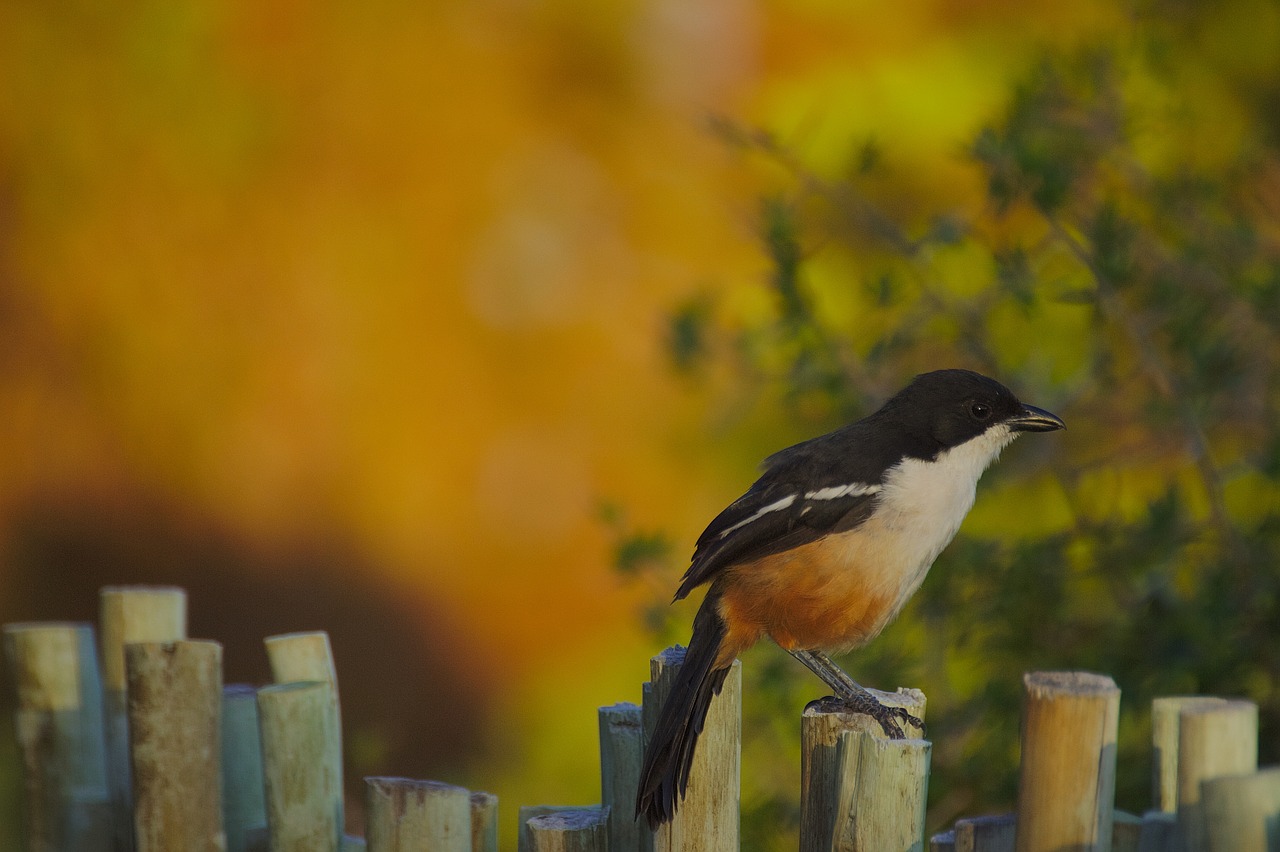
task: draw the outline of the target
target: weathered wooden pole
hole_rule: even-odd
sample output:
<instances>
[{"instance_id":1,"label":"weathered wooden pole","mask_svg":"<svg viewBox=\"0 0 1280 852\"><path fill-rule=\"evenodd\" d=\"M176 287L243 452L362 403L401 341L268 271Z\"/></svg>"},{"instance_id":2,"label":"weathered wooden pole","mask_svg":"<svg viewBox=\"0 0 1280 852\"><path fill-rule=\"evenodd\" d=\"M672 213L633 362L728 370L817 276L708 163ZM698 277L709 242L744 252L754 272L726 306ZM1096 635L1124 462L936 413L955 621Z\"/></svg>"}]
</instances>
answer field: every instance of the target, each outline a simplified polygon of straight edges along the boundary
<instances>
[{"instance_id":1,"label":"weathered wooden pole","mask_svg":"<svg viewBox=\"0 0 1280 852\"><path fill-rule=\"evenodd\" d=\"M133 643L125 647L135 839L138 852L169 852L173 850L221 852L227 848L222 822L221 757L222 646L215 642L185 640L171 643Z\"/></svg>"},{"instance_id":2,"label":"weathered wooden pole","mask_svg":"<svg viewBox=\"0 0 1280 852\"><path fill-rule=\"evenodd\" d=\"M601 804L609 809L608 828L610 852L647 852L651 848L652 834L642 820L635 819L635 806L644 741L642 707L632 703L622 703L599 708L598 714L600 747L601 785Z\"/></svg>"},{"instance_id":3,"label":"weathered wooden pole","mask_svg":"<svg viewBox=\"0 0 1280 852\"><path fill-rule=\"evenodd\" d=\"M740 820L741 664L735 660L725 679L721 693L713 699L697 747L686 794L673 820L654 831L654 850L665 852L739 852ZM651 659L651 689L645 692L642 712L646 739L650 736L684 659L685 649L675 645Z\"/></svg>"},{"instance_id":4,"label":"weathered wooden pole","mask_svg":"<svg viewBox=\"0 0 1280 852\"><path fill-rule=\"evenodd\" d=\"M367 848L372 852L417 852L424 849L433 852L470 852L472 846L470 793L466 789L436 781L383 777L365 777L366 831Z\"/></svg>"},{"instance_id":5,"label":"weathered wooden pole","mask_svg":"<svg viewBox=\"0 0 1280 852\"><path fill-rule=\"evenodd\" d=\"M856 754L847 752L842 763L838 748L843 733L865 733L883 738L883 730L878 722L866 715L852 712L837 698L827 697L808 703L801 717L801 809L800 852L816 852L836 848L846 835L856 789L856 777L846 778L850 770L857 772ZM918 690L902 688L893 693L870 690L884 705L902 707L923 721L926 702L924 694Z\"/></svg>"},{"instance_id":6,"label":"weathered wooden pole","mask_svg":"<svg viewBox=\"0 0 1280 852\"><path fill-rule=\"evenodd\" d=\"M532 818L527 823L531 852L609 852L607 823L610 811L606 806L565 810Z\"/></svg>"},{"instance_id":7,"label":"weathered wooden pole","mask_svg":"<svg viewBox=\"0 0 1280 852\"><path fill-rule=\"evenodd\" d=\"M1184 852L1177 844L1177 829L1176 814L1168 813L1158 810L1150 810L1143 814L1138 845L1138 852Z\"/></svg>"},{"instance_id":8,"label":"weathered wooden pole","mask_svg":"<svg viewBox=\"0 0 1280 852\"><path fill-rule=\"evenodd\" d=\"M14 718L16 739L23 770L24 798L22 812L27 849L33 852L107 852L113 841L106 774L101 682L91 626L74 623L21 623L4 626L4 647L16 699Z\"/></svg>"},{"instance_id":9,"label":"weathered wooden pole","mask_svg":"<svg viewBox=\"0 0 1280 852\"><path fill-rule=\"evenodd\" d=\"M132 790L130 767L125 661L125 645L139 642L169 643L187 638L187 597L184 589L168 586L109 586L100 589L99 616L104 694L104 716L108 779L115 825L117 852L128 852L134 848Z\"/></svg>"},{"instance_id":10,"label":"weathered wooden pole","mask_svg":"<svg viewBox=\"0 0 1280 852\"><path fill-rule=\"evenodd\" d=\"M997 814L957 820L954 831L955 852L1014 852L1016 840L1016 814Z\"/></svg>"},{"instance_id":11,"label":"weathered wooden pole","mask_svg":"<svg viewBox=\"0 0 1280 852\"><path fill-rule=\"evenodd\" d=\"M1025 674L1021 761L1016 834L1016 852L1055 852L1069 848L1081 852L1110 852L1120 691L1110 677L1082 672L1036 672Z\"/></svg>"},{"instance_id":12,"label":"weathered wooden pole","mask_svg":"<svg viewBox=\"0 0 1280 852\"><path fill-rule=\"evenodd\" d=\"M924 831L931 743L921 739L889 740L871 733L845 731L840 734L836 759L842 770L840 774L842 789L838 795L840 805L837 814L838 834L831 848L856 852L873 852L892 849L904 852L922 852L925 840Z\"/></svg>"},{"instance_id":13,"label":"weathered wooden pole","mask_svg":"<svg viewBox=\"0 0 1280 852\"><path fill-rule=\"evenodd\" d=\"M1138 852L1143 822L1142 818L1130 813L1114 809L1111 848L1112 852Z\"/></svg>"},{"instance_id":14,"label":"weathered wooden pole","mask_svg":"<svg viewBox=\"0 0 1280 852\"><path fill-rule=\"evenodd\" d=\"M1207 780L1201 784L1209 849L1213 852L1276 852L1280 847L1280 767L1271 767L1248 775L1224 776Z\"/></svg>"},{"instance_id":15,"label":"weathered wooden pole","mask_svg":"<svg viewBox=\"0 0 1280 852\"><path fill-rule=\"evenodd\" d=\"M518 821L519 831L517 841L517 852L532 852L532 836L529 830L529 822L536 818L557 813L582 810L583 806L545 805L519 806L518 813Z\"/></svg>"},{"instance_id":16,"label":"weathered wooden pole","mask_svg":"<svg viewBox=\"0 0 1280 852\"><path fill-rule=\"evenodd\" d=\"M1167 813L1176 813L1178 808L1178 755L1181 713L1184 708L1220 705L1225 703L1225 699L1207 696L1170 696L1155 698L1152 703L1152 801L1154 809Z\"/></svg>"},{"instance_id":17,"label":"weathered wooden pole","mask_svg":"<svg viewBox=\"0 0 1280 852\"><path fill-rule=\"evenodd\" d=\"M332 758L337 734L334 728L332 684L320 681L303 681L267 686L257 691L264 762L265 797L272 852L337 852L342 841L343 801L341 767L335 768Z\"/></svg>"},{"instance_id":18,"label":"weathered wooden pole","mask_svg":"<svg viewBox=\"0 0 1280 852\"><path fill-rule=\"evenodd\" d=\"M266 836L267 824L262 750L256 688L244 683L224 686L222 708L223 811L228 852L252 852L256 836Z\"/></svg>"},{"instance_id":19,"label":"weathered wooden pole","mask_svg":"<svg viewBox=\"0 0 1280 852\"><path fill-rule=\"evenodd\" d=\"M471 852L498 852L498 797L490 792L474 791L470 795L471 833Z\"/></svg>"},{"instance_id":20,"label":"weathered wooden pole","mask_svg":"<svg viewBox=\"0 0 1280 852\"><path fill-rule=\"evenodd\" d=\"M1180 713L1178 757L1178 831L1188 852L1209 852L1210 848L1202 795L1202 785L1207 781L1218 777L1253 773L1257 767L1258 708L1252 701L1230 700L1219 703L1194 704L1183 707Z\"/></svg>"}]
</instances>

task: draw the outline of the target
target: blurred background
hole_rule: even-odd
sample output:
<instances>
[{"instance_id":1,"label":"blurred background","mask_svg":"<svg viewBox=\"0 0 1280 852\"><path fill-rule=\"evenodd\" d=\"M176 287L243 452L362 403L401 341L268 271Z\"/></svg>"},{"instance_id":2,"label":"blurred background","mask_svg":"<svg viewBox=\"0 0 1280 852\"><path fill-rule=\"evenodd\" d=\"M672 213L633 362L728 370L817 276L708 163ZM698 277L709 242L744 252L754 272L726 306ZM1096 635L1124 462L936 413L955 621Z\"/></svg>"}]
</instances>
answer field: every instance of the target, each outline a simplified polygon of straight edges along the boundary
<instances>
[{"instance_id":1,"label":"blurred background","mask_svg":"<svg viewBox=\"0 0 1280 852\"><path fill-rule=\"evenodd\" d=\"M696 603L666 606L700 528L751 482L764 455L870 411L917 372L950 365L984 370L1068 421L1068 433L1017 443L983 481L974 513L901 620L846 666L864 684L925 689L934 746L929 828L1010 805L1016 790L1019 675L1029 668L1087 668L1113 674L1123 691L1119 807L1148 807L1149 697L1186 691L1248 696L1262 706L1263 763L1280 761L1280 258L1280 10L1271 0L1018 3L501 0L352 4L130 2L109 7L15 1L0 5L0 620L95 619L100 585L172 582L190 590L191 635L225 643L227 681L265 681L264 635L300 629L330 630L343 694L349 785L368 773L432 777L500 794L507 844L518 805L598 801L596 706L638 698L649 656L686 633ZM798 712L822 686L772 647L746 659L743 804L746 848L792 848L798 819ZM14 846L19 788L10 728L0 738L0 847Z\"/></svg>"}]
</instances>

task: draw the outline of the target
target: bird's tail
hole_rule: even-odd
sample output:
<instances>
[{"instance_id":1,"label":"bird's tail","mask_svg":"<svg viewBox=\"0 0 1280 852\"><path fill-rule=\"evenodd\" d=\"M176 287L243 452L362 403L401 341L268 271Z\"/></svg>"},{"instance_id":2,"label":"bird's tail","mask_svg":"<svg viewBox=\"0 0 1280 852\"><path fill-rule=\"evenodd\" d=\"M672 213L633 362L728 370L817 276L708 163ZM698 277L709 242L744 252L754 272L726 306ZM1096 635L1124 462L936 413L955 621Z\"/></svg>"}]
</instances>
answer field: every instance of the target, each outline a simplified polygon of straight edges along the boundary
<instances>
[{"instance_id":1,"label":"bird's tail","mask_svg":"<svg viewBox=\"0 0 1280 852\"><path fill-rule=\"evenodd\" d=\"M644 815L652 829L671 820L686 791L696 744L703 727L712 698L720 692L730 667L716 665L727 631L726 626L718 611L718 596L713 588L704 600L695 618L692 638L674 684L662 708L657 724L647 744L640 774L636 810L637 817Z\"/></svg>"}]
</instances>

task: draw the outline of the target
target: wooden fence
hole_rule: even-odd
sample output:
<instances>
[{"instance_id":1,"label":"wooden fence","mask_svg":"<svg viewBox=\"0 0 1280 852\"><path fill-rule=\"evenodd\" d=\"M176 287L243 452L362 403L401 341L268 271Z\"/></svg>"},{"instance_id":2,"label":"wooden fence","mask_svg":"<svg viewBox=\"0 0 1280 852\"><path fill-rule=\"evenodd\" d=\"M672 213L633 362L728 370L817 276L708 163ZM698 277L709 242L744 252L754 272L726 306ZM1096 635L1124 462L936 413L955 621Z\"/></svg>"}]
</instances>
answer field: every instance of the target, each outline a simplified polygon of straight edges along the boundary
<instances>
[{"instance_id":1,"label":"wooden fence","mask_svg":"<svg viewBox=\"0 0 1280 852\"><path fill-rule=\"evenodd\" d=\"M259 688L222 684L221 645L186 638L186 595L176 588L119 587L102 590L100 630L75 622L6 625L3 642L16 696L15 724L24 775L23 832L30 852L174 852L180 850L348 852L355 849L496 852L497 797L432 780L365 778L366 839L344 835L340 701L327 635L321 632L268 637L266 650L275 683ZM1017 813L958 820L952 830L925 840L924 823L931 743L924 739L886 740L876 724L828 699L811 703L802 716L801 850L1012 852L1280 852L1280 768L1257 770L1257 707L1250 702L1207 697L1164 697L1153 702L1153 808L1140 817L1113 810L1119 690L1109 677L1079 672L1037 672L1024 676L1021 771ZM735 852L739 849L740 669L736 663L708 717L686 797L674 821L654 833L631 818L644 739L682 661L683 651L673 647L654 658L641 703L600 707L601 804L590 807L523 806L518 808L519 852ZM916 689L877 694L923 718L926 697Z\"/></svg>"}]
</instances>

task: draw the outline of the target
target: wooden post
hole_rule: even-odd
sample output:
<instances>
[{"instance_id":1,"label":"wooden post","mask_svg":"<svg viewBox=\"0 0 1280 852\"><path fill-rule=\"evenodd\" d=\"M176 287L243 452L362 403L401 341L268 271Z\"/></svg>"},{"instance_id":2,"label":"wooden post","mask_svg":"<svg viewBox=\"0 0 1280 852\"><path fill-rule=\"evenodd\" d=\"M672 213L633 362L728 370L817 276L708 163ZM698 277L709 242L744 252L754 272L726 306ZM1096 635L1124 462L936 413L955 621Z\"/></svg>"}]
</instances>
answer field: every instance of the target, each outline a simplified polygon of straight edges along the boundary
<instances>
[{"instance_id":1,"label":"wooden post","mask_svg":"<svg viewBox=\"0 0 1280 852\"><path fill-rule=\"evenodd\" d=\"M1271 852L1280 849L1280 767L1272 767L1249 775L1225 776L1206 780L1202 785L1202 790L1209 848L1214 852Z\"/></svg>"},{"instance_id":2,"label":"wooden post","mask_svg":"<svg viewBox=\"0 0 1280 852\"><path fill-rule=\"evenodd\" d=\"M920 739L891 740L865 732L844 731L839 736L836 760L840 768L841 789L838 794L837 833L830 848L866 852L891 849L906 852L920 852L924 847L925 816L931 743Z\"/></svg>"},{"instance_id":3,"label":"wooden post","mask_svg":"<svg viewBox=\"0 0 1280 852\"><path fill-rule=\"evenodd\" d=\"M1178 759L1178 831L1188 852L1206 852L1210 849L1202 798L1202 784L1207 780L1224 776L1252 773L1257 769L1258 709L1252 701L1232 700L1216 704L1196 704L1184 707L1180 713Z\"/></svg>"},{"instance_id":4,"label":"wooden post","mask_svg":"<svg viewBox=\"0 0 1280 852\"><path fill-rule=\"evenodd\" d=\"M612 852L647 852L651 849L652 835L642 821L635 818L635 806L644 741L642 707L632 703L621 703L599 708L598 714L600 746L601 784L601 805L609 809L609 847Z\"/></svg>"},{"instance_id":5,"label":"wooden post","mask_svg":"<svg viewBox=\"0 0 1280 852\"><path fill-rule=\"evenodd\" d=\"M653 832L656 852L738 852L740 829L741 664L736 660L724 681L722 691L712 701L693 761L687 792L673 820ZM675 645L651 659L651 691L645 694L642 713L647 740L651 733L684 659L685 649Z\"/></svg>"},{"instance_id":6,"label":"wooden post","mask_svg":"<svg viewBox=\"0 0 1280 852\"><path fill-rule=\"evenodd\" d=\"M228 852L251 852L255 832L265 833L267 824L261 740L256 689L246 683L224 686L222 706L223 813Z\"/></svg>"},{"instance_id":7,"label":"wooden post","mask_svg":"<svg viewBox=\"0 0 1280 852\"><path fill-rule=\"evenodd\" d=\"M1143 819L1133 814L1124 811L1116 810L1113 813L1113 823L1111 848L1112 852L1137 852L1140 842Z\"/></svg>"},{"instance_id":8,"label":"wooden post","mask_svg":"<svg viewBox=\"0 0 1280 852\"><path fill-rule=\"evenodd\" d=\"M529 827L529 822L536 818L557 813L584 810L583 806L536 805L532 806L520 806L518 810L518 824L519 828L517 844L517 852L533 852L533 839Z\"/></svg>"},{"instance_id":9,"label":"wooden post","mask_svg":"<svg viewBox=\"0 0 1280 852\"><path fill-rule=\"evenodd\" d=\"M1017 818L1015 814L998 814L957 820L954 831L955 841L955 852L1015 852Z\"/></svg>"},{"instance_id":10,"label":"wooden post","mask_svg":"<svg viewBox=\"0 0 1280 852\"><path fill-rule=\"evenodd\" d=\"M498 852L498 797L491 793L477 791L470 793L471 852Z\"/></svg>"},{"instance_id":11,"label":"wooden post","mask_svg":"<svg viewBox=\"0 0 1280 852\"><path fill-rule=\"evenodd\" d=\"M125 661L125 645L139 642L169 643L187 638L187 596L182 588L163 586L109 586L101 589L99 615L104 695L104 717L108 780L115 827L117 852L128 852L134 848L132 790L130 767Z\"/></svg>"},{"instance_id":12,"label":"wooden post","mask_svg":"<svg viewBox=\"0 0 1280 852\"><path fill-rule=\"evenodd\" d=\"M1047 852L1069 848L1081 852L1106 852L1110 849L1115 779L1116 749L1120 692L1110 677L1082 672L1037 672L1025 674L1021 764L1016 833L1016 852Z\"/></svg>"},{"instance_id":13,"label":"wooden post","mask_svg":"<svg viewBox=\"0 0 1280 852\"><path fill-rule=\"evenodd\" d=\"M166 852L173 850L221 852L227 848L222 822L221 753L222 646L214 641L181 641L170 643L138 643L125 646L135 836L137 852Z\"/></svg>"},{"instance_id":14,"label":"wooden post","mask_svg":"<svg viewBox=\"0 0 1280 852\"><path fill-rule=\"evenodd\" d=\"M272 852L336 852L341 844L343 821L343 801L341 767L335 768L332 758L337 734L334 728L332 686L329 682L305 681L267 686L258 691L258 698L264 765L265 795Z\"/></svg>"},{"instance_id":15,"label":"wooden post","mask_svg":"<svg viewBox=\"0 0 1280 852\"><path fill-rule=\"evenodd\" d=\"M843 732L863 732L883 738L883 731L878 722L866 715L852 712L837 698L827 697L809 703L801 716L801 805L800 852L814 852L831 849L845 833L845 823L850 812L855 785L843 781L847 767L838 760L838 745ZM901 688L893 693L870 690L884 705L902 707L923 721L926 699L920 690Z\"/></svg>"},{"instance_id":16,"label":"wooden post","mask_svg":"<svg viewBox=\"0 0 1280 852\"><path fill-rule=\"evenodd\" d=\"M609 808L601 807L566 810L533 818L527 823L531 841L531 852L608 852L608 826Z\"/></svg>"},{"instance_id":17,"label":"wooden post","mask_svg":"<svg viewBox=\"0 0 1280 852\"><path fill-rule=\"evenodd\" d=\"M92 627L73 623L19 623L4 627L4 645L17 701L14 711L16 742L23 768L24 798L22 812L27 848L33 852L107 852L112 843L103 733L102 692Z\"/></svg>"},{"instance_id":18,"label":"wooden post","mask_svg":"<svg viewBox=\"0 0 1280 852\"><path fill-rule=\"evenodd\" d=\"M403 778L367 777L365 781L366 833L367 846L370 852L416 852L421 849L436 852L470 852L472 843L471 830L471 797L467 789L435 781L422 781Z\"/></svg>"},{"instance_id":19,"label":"wooden post","mask_svg":"<svg viewBox=\"0 0 1280 852\"><path fill-rule=\"evenodd\" d=\"M1176 813L1178 804L1178 756L1180 715L1183 708L1220 705L1226 702L1223 698L1204 696L1171 696L1155 698L1152 703L1152 743L1153 747L1152 782L1152 800L1154 808L1165 813Z\"/></svg>"},{"instance_id":20,"label":"wooden post","mask_svg":"<svg viewBox=\"0 0 1280 852\"><path fill-rule=\"evenodd\" d=\"M1177 830L1176 815L1158 810L1150 810L1143 814L1138 846L1138 852L1183 852L1176 844L1177 840Z\"/></svg>"}]
</instances>

